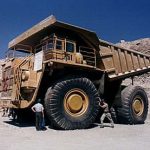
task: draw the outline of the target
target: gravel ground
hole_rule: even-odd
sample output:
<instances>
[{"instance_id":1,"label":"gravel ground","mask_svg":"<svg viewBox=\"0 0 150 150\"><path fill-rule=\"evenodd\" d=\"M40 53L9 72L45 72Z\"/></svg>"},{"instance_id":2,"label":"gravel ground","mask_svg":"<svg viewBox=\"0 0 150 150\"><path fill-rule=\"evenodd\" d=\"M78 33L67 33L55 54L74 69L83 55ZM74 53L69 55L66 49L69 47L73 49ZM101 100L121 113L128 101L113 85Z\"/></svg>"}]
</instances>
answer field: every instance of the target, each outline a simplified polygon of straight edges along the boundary
<instances>
[{"instance_id":1,"label":"gravel ground","mask_svg":"<svg viewBox=\"0 0 150 150\"><path fill-rule=\"evenodd\" d=\"M89 129L83 130L63 131L51 129L48 128L46 131L36 131L34 126L26 125L20 127L16 124L17 125L12 125L10 120L6 117L0 117L0 150L35 150L33 149L40 150L60 150L58 149L65 150L93 150L91 149L98 150L138 150L136 149L149 150L150 148L150 116L148 116L148 118L145 124L143 125L115 125L115 128L106 127L104 128L99 128L99 126L94 127Z\"/></svg>"}]
</instances>

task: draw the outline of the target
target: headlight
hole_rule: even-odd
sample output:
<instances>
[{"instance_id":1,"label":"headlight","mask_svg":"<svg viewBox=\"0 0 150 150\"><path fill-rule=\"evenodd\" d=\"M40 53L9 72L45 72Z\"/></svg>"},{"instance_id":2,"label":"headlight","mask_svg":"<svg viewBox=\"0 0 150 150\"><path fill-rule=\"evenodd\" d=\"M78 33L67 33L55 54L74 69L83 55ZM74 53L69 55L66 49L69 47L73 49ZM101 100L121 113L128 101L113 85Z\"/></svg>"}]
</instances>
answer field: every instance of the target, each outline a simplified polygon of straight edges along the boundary
<instances>
[{"instance_id":1,"label":"headlight","mask_svg":"<svg viewBox=\"0 0 150 150\"><path fill-rule=\"evenodd\" d=\"M28 71L23 71L22 74L22 80L25 81L29 79L30 72Z\"/></svg>"}]
</instances>

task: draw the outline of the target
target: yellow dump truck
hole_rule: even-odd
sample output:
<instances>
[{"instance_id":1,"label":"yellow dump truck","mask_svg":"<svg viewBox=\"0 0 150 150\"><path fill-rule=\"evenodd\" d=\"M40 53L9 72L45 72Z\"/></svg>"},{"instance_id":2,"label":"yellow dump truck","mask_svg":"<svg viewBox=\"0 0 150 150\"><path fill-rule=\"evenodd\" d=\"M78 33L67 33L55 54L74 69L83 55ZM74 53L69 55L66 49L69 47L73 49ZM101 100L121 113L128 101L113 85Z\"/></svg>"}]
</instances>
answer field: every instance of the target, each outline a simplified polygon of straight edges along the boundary
<instances>
[{"instance_id":1,"label":"yellow dump truck","mask_svg":"<svg viewBox=\"0 0 150 150\"><path fill-rule=\"evenodd\" d=\"M13 108L19 110L30 109L39 97L40 97L45 108L45 112L50 122L55 126L64 129L80 129L89 127L95 120L99 111L99 99L105 99L109 105L109 106L114 108L118 122L128 124L139 124L144 123L148 112L148 99L145 91L139 86L122 87L121 84L124 79L145 73L150 71L150 56L133 50L123 48L99 39L95 32L79 27L58 21L54 16L50 16L9 42L6 61L2 65L2 74L1 93L0 106Z\"/></svg>"}]
</instances>

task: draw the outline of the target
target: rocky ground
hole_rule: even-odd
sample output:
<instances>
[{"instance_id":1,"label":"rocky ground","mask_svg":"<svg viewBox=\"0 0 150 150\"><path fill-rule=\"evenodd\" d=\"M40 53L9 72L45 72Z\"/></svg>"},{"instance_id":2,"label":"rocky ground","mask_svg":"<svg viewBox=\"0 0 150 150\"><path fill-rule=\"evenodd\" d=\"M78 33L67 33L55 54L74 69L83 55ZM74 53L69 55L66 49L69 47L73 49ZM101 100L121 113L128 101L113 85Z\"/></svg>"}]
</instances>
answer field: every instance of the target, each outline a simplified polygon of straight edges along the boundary
<instances>
[{"instance_id":1,"label":"rocky ground","mask_svg":"<svg viewBox=\"0 0 150 150\"><path fill-rule=\"evenodd\" d=\"M123 40L120 41L122 42L115 44L118 45L125 48L135 50L146 54L150 54L150 38L142 38L144 39L140 39L133 41L128 41L130 42Z\"/></svg>"}]
</instances>

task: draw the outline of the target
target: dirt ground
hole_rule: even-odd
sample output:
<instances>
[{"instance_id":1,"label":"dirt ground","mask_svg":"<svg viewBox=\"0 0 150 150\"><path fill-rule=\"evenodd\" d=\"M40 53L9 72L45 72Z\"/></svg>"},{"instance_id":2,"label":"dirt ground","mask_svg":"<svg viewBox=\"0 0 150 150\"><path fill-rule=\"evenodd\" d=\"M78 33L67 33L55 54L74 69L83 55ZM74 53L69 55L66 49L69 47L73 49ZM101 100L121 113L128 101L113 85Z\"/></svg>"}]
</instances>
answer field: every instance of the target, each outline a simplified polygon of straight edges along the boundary
<instances>
[{"instance_id":1,"label":"dirt ground","mask_svg":"<svg viewBox=\"0 0 150 150\"><path fill-rule=\"evenodd\" d=\"M40 150L95 150L138 150L136 149L149 150L150 148L150 115L148 115L148 118L145 124L141 125L115 125L115 128L106 127L104 128L100 128L97 125L89 129L83 130L63 131L51 129L47 127L47 131L36 131L34 125L26 124L16 124L11 121L8 117L0 117L0 150L35 150L33 149Z\"/></svg>"},{"instance_id":2,"label":"dirt ground","mask_svg":"<svg viewBox=\"0 0 150 150\"><path fill-rule=\"evenodd\" d=\"M47 127L47 131L36 131L34 125L35 124L18 124L13 122L7 117L1 117L0 113L0 150L57 150L135 150L139 149L144 150L150 150L150 108L149 113L145 124L141 125L121 125L115 124L115 128L106 127L101 129L98 125L96 125L89 129L83 130L64 131L51 129ZM143 85L150 99L150 87L146 85L150 85L147 81L145 85ZM128 84L131 82L127 82Z\"/></svg>"}]
</instances>

